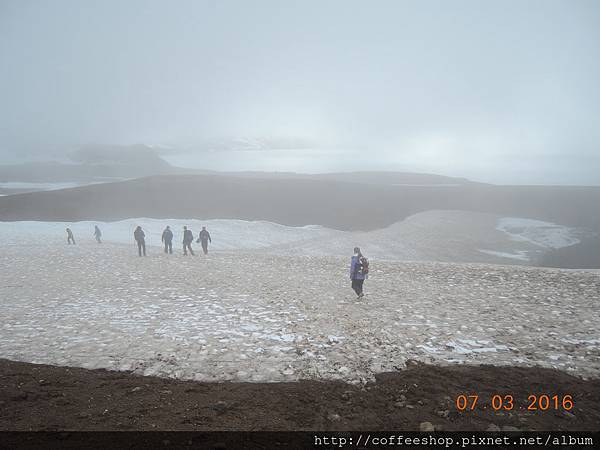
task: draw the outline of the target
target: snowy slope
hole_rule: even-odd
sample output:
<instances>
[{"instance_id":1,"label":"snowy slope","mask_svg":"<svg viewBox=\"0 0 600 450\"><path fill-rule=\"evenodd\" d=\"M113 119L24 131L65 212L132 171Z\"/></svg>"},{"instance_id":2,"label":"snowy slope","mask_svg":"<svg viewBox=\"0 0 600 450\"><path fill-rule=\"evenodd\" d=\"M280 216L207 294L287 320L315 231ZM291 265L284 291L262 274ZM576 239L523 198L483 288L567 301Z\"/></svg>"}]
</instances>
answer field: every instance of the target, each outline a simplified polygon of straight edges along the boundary
<instances>
[{"instance_id":1,"label":"snowy slope","mask_svg":"<svg viewBox=\"0 0 600 450\"><path fill-rule=\"evenodd\" d=\"M54 242L52 243L66 242L66 226L72 229L76 240L81 243L93 241L94 226L98 225L103 233L103 242L129 244L133 244L133 232L138 225L142 227L146 235L147 246L161 246L161 235L167 224L174 233L174 244L178 245L182 238L184 225L191 229L196 238L203 225L213 234L214 244L210 247L216 250L256 249L284 243L297 242L306 239L316 239L341 233L318 226L290 227L269 222L257 221L227 220L161 219L138 218L114 222L99 222L85 221L72 223L27 221L21 222L0 222L0 235L9 242L21 243Z\"/></svg>"},{"instance_id":2,"label":"snowy slope","mask_svg":"<svg viewBox=\"0 0 600 450\"><path fill-rule=\"evenodd\" d=\"M175 235L174 242L176 248L180 247L183 226L187 224L196 237L202 226L206 226L213 238L212 251L258 250L264 253L285 255L296 254L311 256L345 256L351 253L354 246L360 246L368 257L383 260L412 260L462 262L513 263L525 264L534 262L544 251L577 243L580 231L547 222L460 211L429 211L411 216L405 220L386 228L369 232L348 232L330 229L320 226L291 227L263 221L159 219L139 218L107 223L97 222L0 222L0 235L6 244L63 244L66 240L65 227L71 227L78 243L93 242L94 225L100 225L105 243L133 244L133 231L138 224L145 230L147 246L161 246L161 235L166 224L170 226Z\"/></svg>"},{"instance_id":3,"label":"snowy slope","mask_svg":"<svg viewBox=\"0 0 600 450\"><path fill-rule=\"evenodd\" d=\"M301 379L341 379L355 384L371 379L375 373L403 368L407 358L442 364L502 364L554 367L582 375L600 375L600 336L598 306L599 274L592 272L472 264L376 262L366 285L366 298L358 302L348 283L348 258L264 255L258 264L255 252L221 253L186 258L154 252L141 259L125 245L87 243L75 246L52 243L43 247L0 244L0 297L2 301L2 320L0 324L0 357L38 363L132 371L141 374L211 381L289 381Z\"/></svg>"}]
</instances>

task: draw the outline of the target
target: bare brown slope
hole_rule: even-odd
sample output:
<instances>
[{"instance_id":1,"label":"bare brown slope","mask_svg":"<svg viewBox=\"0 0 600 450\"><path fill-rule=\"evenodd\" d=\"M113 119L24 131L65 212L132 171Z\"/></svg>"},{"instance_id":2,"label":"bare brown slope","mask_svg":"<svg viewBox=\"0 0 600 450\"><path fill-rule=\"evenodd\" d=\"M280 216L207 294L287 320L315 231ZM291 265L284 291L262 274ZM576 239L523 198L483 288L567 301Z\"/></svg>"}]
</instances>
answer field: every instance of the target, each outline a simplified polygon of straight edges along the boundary
<instances>
[{"instance_id":1,"label":"bare brown slope","mask_svg":"<svg viewBox=\"0 0 600 450\"><path fill-rule=\"evenodd\" d=\"M486 430L490 424L515 427L524 430L597 430L600 419L600 380L583 380L563 372L535 367L458 366L444 367L424 365L411 366L406 370L378 375L376 381L362 388L338 382L303 381L291 383L207 383L138 376L129 373L31 364L0 359L0 400L4 414L0 415L0 430L308 430L418 430L420 422L429 421L439 430ZM568 414L562 407L545 411L526 411L530 394L571 396L574 406ZM454 404L457 396L466 393L476 393L480 397L475 409L460 413ZM514 399L514 410L509 413L495 411L490 406L491 397L510 394Z\"/></svg>"},{"instance_id":2,"label":"bare brown slope","mask_svg":"<svg viewBox=\"0 0 600 450\"><path fill-rule=\"evenodd\" d=\"M197 218L201 219L228 218L251 220L266 220L293 226L316 224L343 230L370 230L385 227L415 213L432 209L458 209L534 218L566 225L600 229L600 187L506 186L478 185L444 186L382 186L327 180L245 178L219 175L168 175L54 191L21 194L0 198L0 221L33 220L62 221L95 220L109 221L137 217L166 218Z\"/></svg>"}]
</instances>

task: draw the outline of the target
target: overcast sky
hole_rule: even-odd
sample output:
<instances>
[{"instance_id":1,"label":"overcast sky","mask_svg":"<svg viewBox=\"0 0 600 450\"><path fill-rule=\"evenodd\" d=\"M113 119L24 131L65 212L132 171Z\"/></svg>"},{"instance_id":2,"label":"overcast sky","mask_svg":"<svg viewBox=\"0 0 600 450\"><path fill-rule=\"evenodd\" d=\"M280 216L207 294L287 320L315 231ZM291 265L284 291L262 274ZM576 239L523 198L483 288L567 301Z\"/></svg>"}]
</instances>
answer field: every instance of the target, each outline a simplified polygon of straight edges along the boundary
<instances>
[{"instance_id":1,"label":"overcast sky","mask_svg":"<svg viewBox=\"0 0 600 450\"><path fill-rule=\"evenodd\" d=\"M600 184L600 0L536 1L261 1L131 1L53 1L0 0L0 163L29 159L55 159L82 145L93 143L127 144L144 143L184 149L191 153L174 158L208 168L310 171L314 172L371 169L426 171L500 183ZM209 140L239 137L306 140L313 143L313 150L273 150L248 153L245 158L230 152L207 155L199 151Z\"/></svg>"}]
</instances>

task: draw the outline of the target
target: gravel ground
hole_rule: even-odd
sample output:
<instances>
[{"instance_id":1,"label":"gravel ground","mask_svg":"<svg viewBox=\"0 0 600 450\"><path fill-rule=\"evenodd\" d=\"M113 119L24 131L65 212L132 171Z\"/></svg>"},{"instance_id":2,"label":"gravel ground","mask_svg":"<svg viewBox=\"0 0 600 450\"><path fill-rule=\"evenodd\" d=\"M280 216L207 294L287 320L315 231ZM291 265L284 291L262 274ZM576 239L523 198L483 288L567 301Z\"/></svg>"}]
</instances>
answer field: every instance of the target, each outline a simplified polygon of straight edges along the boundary
<instances>
[{"instance_id":1,"label":"gravel ground","mask_svg":"<svg viewBox=\"0 0 600 450\"><path fill-rule=\"evenodd\" d=\"M3 244L1 251L0 297L3 303L0 331L0 357L24 362L130 371L134 373L200 381L255 381L338 380L361 385L373 380L375 374L403 368L409 359L436 364L492 364L556 368L581 377L597 377L600 373L600 272L580 271L472 264L371 261L371 277L365 284L366 298L357 302L348 282L348 259L333 257L279 256L256 253L216 253L205 256L164 255L154 247L147 258L138 258L132 246L115 244L51 245Z\"/></svg>"}]
</instances>

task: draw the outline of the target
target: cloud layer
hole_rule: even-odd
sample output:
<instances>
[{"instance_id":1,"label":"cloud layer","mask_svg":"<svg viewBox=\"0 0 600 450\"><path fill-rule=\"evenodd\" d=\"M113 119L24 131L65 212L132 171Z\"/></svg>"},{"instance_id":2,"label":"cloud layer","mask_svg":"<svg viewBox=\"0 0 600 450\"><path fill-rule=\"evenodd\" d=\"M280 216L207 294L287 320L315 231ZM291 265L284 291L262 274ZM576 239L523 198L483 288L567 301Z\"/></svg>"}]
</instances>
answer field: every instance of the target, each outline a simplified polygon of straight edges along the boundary
<instances>
[{"instance_id":1,"label":"cloud layer","mask_svg":"<svg viewBox=\"0 0 600 450\"><path fill-rule=\"evenodd\" d=\"M207 160L202 150L207 141L223 138L248 137L309 140L320 150L259 154L245 165L228 155L212 158L214 168L244 169L322 171L373 169L430 171L502 183L560 183L599 184L600 142L600 4L594 1L410 2L307 1L297 2L186 1L24 2L14 0L0 3L0 162L56 158L81 145L92 143L149 143L187 149L198 166Z\"/></svg>"}]
</instances>

